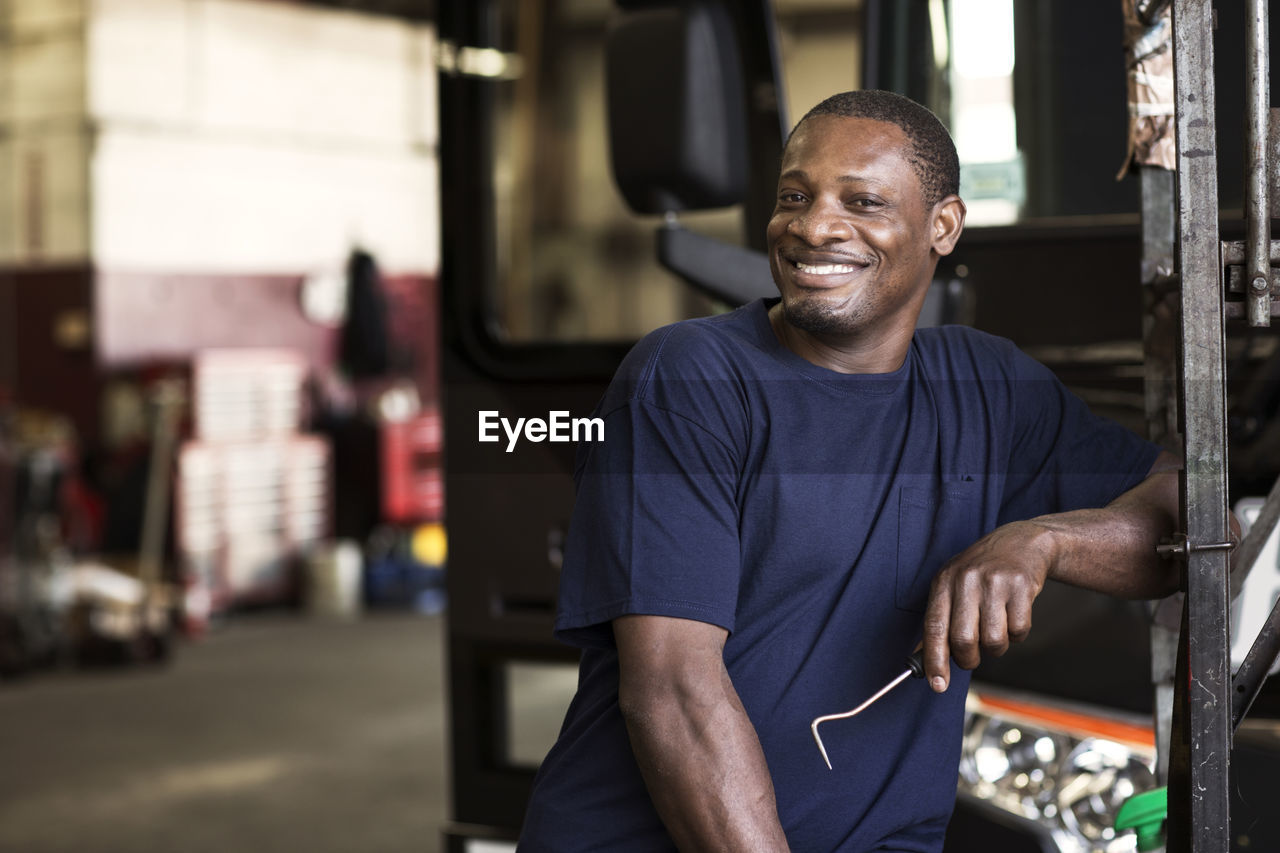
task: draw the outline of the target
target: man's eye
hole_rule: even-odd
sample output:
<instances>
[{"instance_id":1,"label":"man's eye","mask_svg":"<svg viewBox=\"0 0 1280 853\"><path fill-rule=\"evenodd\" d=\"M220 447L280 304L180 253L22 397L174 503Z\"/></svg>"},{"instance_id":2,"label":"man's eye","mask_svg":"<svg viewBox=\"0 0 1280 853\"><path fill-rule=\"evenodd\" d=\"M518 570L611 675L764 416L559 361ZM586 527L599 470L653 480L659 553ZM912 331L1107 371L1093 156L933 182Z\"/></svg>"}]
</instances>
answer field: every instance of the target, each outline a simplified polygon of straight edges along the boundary
<instances>
[{"instance_id":1,"label":"man's eye","mask_svg":"<svg viewBox=\"0 0 1280 853\"><path fill-rule=\"evenodd\" d=\"M858 198L851 201L851 206L861 208L868 209L877 208L884 205L883 203L877 199L871 198Z\"/></svg>"},{"instance_id":2,"label":"man's eye","mask_svg":"<svg viewBox=\"0 0 1280 853\"><path fill-rule=\"evenodd\" d=\"M796 192L784 192L779 195L779 201L783 203L794 204L802 203L806 200L803 194Z\"/></svg>"}]
</instances>

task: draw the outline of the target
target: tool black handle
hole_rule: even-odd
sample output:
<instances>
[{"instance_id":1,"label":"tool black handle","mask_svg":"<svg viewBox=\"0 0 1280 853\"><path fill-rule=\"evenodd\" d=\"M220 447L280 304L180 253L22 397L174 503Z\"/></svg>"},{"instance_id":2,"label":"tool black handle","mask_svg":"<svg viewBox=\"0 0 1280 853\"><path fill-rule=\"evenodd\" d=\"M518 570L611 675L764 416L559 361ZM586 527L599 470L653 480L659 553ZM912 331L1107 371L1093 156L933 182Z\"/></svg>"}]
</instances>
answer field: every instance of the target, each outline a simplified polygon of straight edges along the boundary
<instances>
[{"instance_id":1,"label":"tool black handle","mask_svg":"<svg viewBox=\"0 0 1280 853\"><path fill-rule=\"evenodd\" d=\"M923 649L917 649L907 660L908 667L911 671L912 677L917 678L924 678L925 674L925 669L923 659Z\"/></svg>"}]
</instances>

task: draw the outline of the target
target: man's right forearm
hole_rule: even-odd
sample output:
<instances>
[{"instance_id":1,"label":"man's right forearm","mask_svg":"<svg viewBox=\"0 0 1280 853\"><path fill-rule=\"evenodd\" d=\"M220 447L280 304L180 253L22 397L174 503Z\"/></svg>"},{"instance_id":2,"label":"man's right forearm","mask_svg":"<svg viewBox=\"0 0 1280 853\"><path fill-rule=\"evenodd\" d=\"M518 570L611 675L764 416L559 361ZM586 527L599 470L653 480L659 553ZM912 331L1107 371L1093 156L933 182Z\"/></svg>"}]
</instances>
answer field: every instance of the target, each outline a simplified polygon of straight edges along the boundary
<instances>
[{"instance_id":1,"label":"man's right forearm","mask_svg":"<svg viewBox=\"0 0 1280 853\"><path fill-rule=\"evenodd\" d=\"M704 658L704 662L685 669L676 678L636 672L622 678L618 700L629 732L632 747L653 803L680 851L734 851L775 853L789 849L778 818L773 786L758 738L721 661Z\"/></svg>"}]
</instances>

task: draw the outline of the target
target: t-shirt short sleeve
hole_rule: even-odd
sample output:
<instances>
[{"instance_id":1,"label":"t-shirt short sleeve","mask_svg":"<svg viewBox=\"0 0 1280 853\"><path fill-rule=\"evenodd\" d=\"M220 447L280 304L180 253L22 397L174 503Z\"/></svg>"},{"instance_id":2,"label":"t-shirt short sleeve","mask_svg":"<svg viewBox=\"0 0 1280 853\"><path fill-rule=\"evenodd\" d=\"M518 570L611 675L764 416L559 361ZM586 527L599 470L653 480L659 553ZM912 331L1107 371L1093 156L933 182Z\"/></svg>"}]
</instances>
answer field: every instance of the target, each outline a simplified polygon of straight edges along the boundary
<instances>
[{"instance_id":1,"label":"t-shirt short sleeve","mask_svg":"<svg viewBox=\"0 0 1280 853\"><path fill-rule=\"evenodd\" d=\"M577 472L578 492L567 541L556 625L557 637L578 646L612 646L611 619L630 614L660 615L699 620L733 630L740 575L739 515L735 499L740 461L723 438L686 416L634 397L605 415L604 440L588 445Z\"/></svg>"},{"instance_id":2,"label":"t-shirt short sleeve","mask_svg":"<svg viewBox=\"0 0 1280 853\"><path fill-rule=\"evenodd\" d=\"M1050 370L1014 348L1014 380L1012 384L1013 428L999 523L1082 508L1103 506L1144 480L1161 449L1123 426L1093 413L1081 399L1067 389Z\"/></svg>"}]
</instances>

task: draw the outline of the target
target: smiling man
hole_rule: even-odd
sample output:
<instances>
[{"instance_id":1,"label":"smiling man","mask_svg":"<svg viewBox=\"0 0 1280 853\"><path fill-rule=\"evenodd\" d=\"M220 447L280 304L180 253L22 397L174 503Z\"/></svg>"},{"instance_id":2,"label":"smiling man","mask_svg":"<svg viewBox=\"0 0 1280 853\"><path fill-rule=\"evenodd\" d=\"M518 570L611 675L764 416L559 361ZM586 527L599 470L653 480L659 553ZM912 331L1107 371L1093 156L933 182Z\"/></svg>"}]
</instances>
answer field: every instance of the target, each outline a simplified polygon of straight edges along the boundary
<instances>
[{"instance_id":1,"label":"smiling man","mask_svg":"<svg viewBox=\"0 0 1280 853\"><path fill-rule=\"evenodd\" d=\"M912 153L913 143L900 125L869 118L854 118L817 113L802 122L786 146L775 211L768 228L771 269L783 299L771 312L774 329L784 344L807 359L840 372L887 373L901 365L938 258L951 252L963 227L965 207L957 195L958 165L953 155L940 163L940 176L924 185L923 158Z\"/></svg>"},{"instance_id":2,"label":"smiling man","mask_svg":"<svg viewBox=\"0 0 1280 853\"><path fill-rule=\"evenodd\" d=\"M1153 550L1178 515L1176 463L1133 434L1093 415L1046 370L1002 340L966 328L914 329L938 259L953 250L965 222L954 146L937 117L900 95L865 91L832 96L803 117L785 148L768 243L779 298L655 331L632 350L598 408L608 439L582 448L577 478L579 491L562 574L558 635L583 648L579 688L557 743L539 770L520 844L523 851L938 851L953 805L968 669L1028 635L1033 600L1049 578L1129 597L1171 592L1177 575ZM910 681L855 718L823 729L835 771L828 770L809 736L811 719L855 705L896 674L922 641L929 684Z\"/></svg>"}]
</instances>

